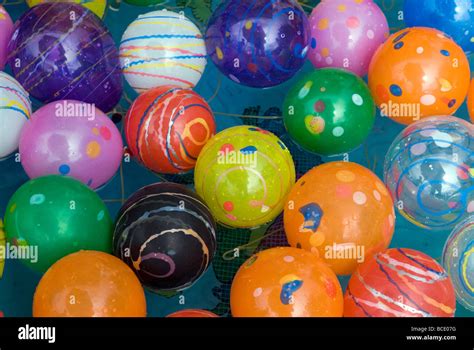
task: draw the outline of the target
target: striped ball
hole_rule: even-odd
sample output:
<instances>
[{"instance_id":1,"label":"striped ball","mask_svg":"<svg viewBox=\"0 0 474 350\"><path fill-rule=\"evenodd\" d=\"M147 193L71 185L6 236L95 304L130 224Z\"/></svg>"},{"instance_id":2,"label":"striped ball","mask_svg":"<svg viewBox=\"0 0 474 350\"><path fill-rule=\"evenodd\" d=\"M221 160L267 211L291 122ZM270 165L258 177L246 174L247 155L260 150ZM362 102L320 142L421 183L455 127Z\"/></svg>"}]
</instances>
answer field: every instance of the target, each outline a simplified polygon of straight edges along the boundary
<instances>
[{"instance_id":1,"label":"striped ball","mask_svg":"<svg viewBox=\"0 0 474 350\"><path fill-rule=\"evenodd\" d=\"M169 85L152 89L140 95L135 101L128 112L125 122L125 133L128 146L130 151L135 158L149 169L157 173L174 174L186 172L194 168L198 156L205 144L215 133L215 123L212 111L204 99L192 90Z\"/></svg>"},{"instance_id":2,"label":"striped ball","mask_svg":"<svg viewBox=\"0 0 474 350\"><path fill-rule=\"evenodd\" d=\"M28 93L24 89L14 78L4 72L0 72L0 158L3 158L13 153L18 148L21 131L26 122L30 118L31 112L31 104Z\"/></svg>"},{"instance_id":3,"label":"striped ball","mask_svg":"<svg viewBox=\"0 0 474 350\"><path fill-rule=\"evenodd\" d=\"M191 88L197 85L204 71L206 64L206 49L202 34L196 25L183 15L169 11L163 10L148 13L140 16L128 26L122 38L120 46L120 61L127 82L139 93L143 92L151 88L171 84L186 88Z\"/></svg>"},{"instance_id":4,"label":"striped ball","mask_svg":"<svg viewBox=\"0 0 474 350\"><path fill-rule=\"evenodd\" d=\"M350 280L344 297L344 317L454 317L456 303L455 294L451 280L441 265L437 263L434 259L423 253L415 250L397 248L399 249L389 249L369 258L355 271Z\"/></svg>"}]
</instances>

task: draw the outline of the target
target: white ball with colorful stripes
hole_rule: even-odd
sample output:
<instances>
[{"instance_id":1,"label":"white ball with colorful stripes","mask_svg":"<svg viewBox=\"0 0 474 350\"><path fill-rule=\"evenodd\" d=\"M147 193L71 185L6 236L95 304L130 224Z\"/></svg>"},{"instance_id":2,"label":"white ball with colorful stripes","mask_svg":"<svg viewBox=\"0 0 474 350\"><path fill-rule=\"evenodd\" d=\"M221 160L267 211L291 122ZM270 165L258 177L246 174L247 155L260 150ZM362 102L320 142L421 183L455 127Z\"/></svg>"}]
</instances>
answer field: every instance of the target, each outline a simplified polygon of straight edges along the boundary
<instances>
[{"instance_id":1,"label":"white ball with colorful stripes","mask_svg":"<svg viewBox=\"0 0 474 350\"><path fill-rule=\"evenodd\" d=\"M199 28L183 14L165 10L151 12L141 15L128 26L122 38L120 46L120 61L125 78L134 90L141 93L155 87L173 84L185 88L192 88L197 85L202 76L207 62L205 42Z\"/></svg>"},{"instance_id":2,"label":"white ball with colorful stripes","mask_svg":"<svg viewBox=\"0 0 474 350\"><path fill-rule=\"evenodd\" d=\"M25 124L31 116L31 102L27 93L17 80L4 72L0 72L0 159L4 158L10 155L18 149L19 141L21 132Z\"/></svg>"}]
</instances>

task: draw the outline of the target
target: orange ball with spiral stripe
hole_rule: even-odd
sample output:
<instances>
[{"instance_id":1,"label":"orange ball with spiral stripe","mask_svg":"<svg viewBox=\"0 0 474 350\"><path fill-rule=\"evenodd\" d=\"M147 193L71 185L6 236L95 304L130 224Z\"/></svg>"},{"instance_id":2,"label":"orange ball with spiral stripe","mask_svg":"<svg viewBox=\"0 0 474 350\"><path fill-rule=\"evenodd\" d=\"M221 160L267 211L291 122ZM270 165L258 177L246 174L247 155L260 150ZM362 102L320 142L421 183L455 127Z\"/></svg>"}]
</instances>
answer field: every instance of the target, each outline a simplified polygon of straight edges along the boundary
<instances>
[{"instance_id":1,"label":"orange ball with spiral stripe","mask_svg":"<svg viewBox=\"0 0 474 350\"><path fill-rule=\"evenodd\" d=\"M216 126L213 114L209 106L201 96L189 89L185 89L175 86L168 85L149 90L138 97L130 108L125 120L125 134L129 150L134 157L146 167L156 173L165 174L173 174L184 173L193 169L199 154L207 142L215 133Z\"/></svg>"}]
</instances>

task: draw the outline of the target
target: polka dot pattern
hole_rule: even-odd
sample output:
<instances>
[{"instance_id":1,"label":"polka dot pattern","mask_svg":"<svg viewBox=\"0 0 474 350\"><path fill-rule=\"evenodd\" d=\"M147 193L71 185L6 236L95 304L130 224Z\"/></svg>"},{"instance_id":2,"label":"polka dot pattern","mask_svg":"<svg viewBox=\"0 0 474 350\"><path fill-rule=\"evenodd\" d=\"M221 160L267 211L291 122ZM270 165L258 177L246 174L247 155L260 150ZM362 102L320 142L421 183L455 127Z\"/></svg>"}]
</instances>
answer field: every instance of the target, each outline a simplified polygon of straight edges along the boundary
<instances>
[{"instance_id":1,"label":"polka dot pattern","mask_svg":"<svg viewBox=\"0 0 474 350\"><path fill-rule=\"evenodd\" d=\"M376 4L371 1L340 0L342 1L321 1L314 9L310 17L311 35L316 41L318 45L311 45L308 56L316 68L333 67L343 68L351 71L360 76L366 75L371 57L377 48L385 39L389 33L387 21L384 14Z\"/></svg>"}]
</instances>

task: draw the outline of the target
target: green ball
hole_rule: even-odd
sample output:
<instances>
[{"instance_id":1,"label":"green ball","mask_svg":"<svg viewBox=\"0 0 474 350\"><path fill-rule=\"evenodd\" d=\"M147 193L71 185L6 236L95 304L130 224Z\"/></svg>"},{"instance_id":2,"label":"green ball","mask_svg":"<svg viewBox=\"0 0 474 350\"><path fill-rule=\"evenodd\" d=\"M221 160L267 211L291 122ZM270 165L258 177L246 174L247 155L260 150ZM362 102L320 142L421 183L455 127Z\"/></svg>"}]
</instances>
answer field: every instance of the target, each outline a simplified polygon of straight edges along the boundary
<instances>
[{"instance_id":1,"label":"green ball","mask_svg":"<svg viewBox=\"0 0 474 350\"><path fill-rule=\"evenodd\" d=\"M153 5L160 4L164 2L164 0L125 0L126 3L138 6L148 6Z\"/></svg>"},{"instance_id":2,"label":"green ball","mask_svg":"<svg viewBox=\"0 0 474 350\"><path fill-rule=\"evenodd\" d=\"M21 260L36 271L44 272L53 264L66 255L82 250L92 250L110 253L112 249L112 221L105 205L99 196L87 186L74 179L55 175L38 178L28 181L17 190L8 203L4 220L6 235L9 243L19 246L37 247L37 261Z\"/></svg>"},{"instance_id":3,"label":"green ball","mask_svg":"<svg viewBox=\"0 0 474 350\"><path fill-rule=\"evenodd\" d=\"M285 99L283 112L285 126L293 140L308 151L323 155L336 155L349 152L364 142L372 130L375 119L376 108L369 89L363 80L350 72L340 69L325 68L313 71L293 86Z\"/></svg>"}]
</instances>

